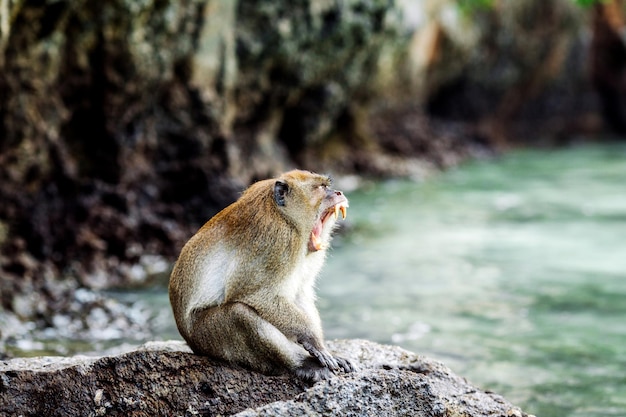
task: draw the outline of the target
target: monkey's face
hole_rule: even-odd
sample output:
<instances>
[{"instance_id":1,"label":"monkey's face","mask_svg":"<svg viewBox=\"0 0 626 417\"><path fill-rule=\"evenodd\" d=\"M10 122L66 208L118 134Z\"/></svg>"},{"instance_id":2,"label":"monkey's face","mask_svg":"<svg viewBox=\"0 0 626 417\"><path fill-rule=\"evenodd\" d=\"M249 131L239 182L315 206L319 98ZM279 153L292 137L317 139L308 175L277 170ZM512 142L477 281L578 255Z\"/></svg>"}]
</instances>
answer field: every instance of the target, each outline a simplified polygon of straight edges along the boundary
<instances>
[{"instance_id":1,"label":"monkey's face","mask_svg":"<svg viewBox=\"0 0 626 417\"><path fill-rule=\"evenodd\" d=\"M334 190L330 187L331 181L329 177L316 174L305 171L292 171L285 174L274 183L274 198L280 210L294 221L304 233L308 233L308 249L313 252L327 248L333 228L340 212L345 219L348 205L348 201L341 191Z\"/></svg>"}]
</instances>

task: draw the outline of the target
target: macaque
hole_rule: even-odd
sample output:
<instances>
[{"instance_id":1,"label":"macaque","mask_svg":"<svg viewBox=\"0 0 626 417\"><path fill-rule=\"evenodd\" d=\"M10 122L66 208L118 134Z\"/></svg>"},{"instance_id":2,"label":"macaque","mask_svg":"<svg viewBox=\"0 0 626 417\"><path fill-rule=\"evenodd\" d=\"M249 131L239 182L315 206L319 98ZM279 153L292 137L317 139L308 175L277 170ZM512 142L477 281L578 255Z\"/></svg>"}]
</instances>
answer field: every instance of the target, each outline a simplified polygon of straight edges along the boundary
<instances>
[{"instance_id":1,"label":"macaque","mask_svg":"<svg viewBox=\"0 0 626 417\"><path fill-rule=\"evenodd\" d=\"M331 190L329 177L295 169L277 178L259 181L248 188L237 201L210 219L184 246L171 274L169 286L169 295L178 329L195 353L237 364L267 374L290 372L305 380L316 381L329 378L336 371L352 372L355 368L349 360L331 355L324 344L321 321L315 303L314 282L323 264L338 215L346 216L348 201L341 191Z\"/></svg>"}]
</instances>

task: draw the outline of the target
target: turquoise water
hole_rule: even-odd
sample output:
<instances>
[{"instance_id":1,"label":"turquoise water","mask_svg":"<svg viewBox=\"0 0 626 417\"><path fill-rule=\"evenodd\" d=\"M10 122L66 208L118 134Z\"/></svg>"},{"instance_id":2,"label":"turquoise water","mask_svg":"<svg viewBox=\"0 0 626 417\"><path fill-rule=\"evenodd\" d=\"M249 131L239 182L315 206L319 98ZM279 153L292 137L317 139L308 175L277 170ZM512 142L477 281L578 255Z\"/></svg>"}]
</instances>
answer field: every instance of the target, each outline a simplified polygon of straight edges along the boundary
<instances>
[{"instance_id":1,"label":"turquoise water","mask_svg":"<svg viewBox=\"0 0 626 417\"><path fill-rule=\"evenodd\" d=\"M420 184L393 181L376 185L349 195L351 231L332 252L319 282L319 305L328 338L360 337L399 345L415 352L437 358L480 387L500 393L527 412L541 416L626 416L626 146L615 145L550 151L516 151L496 161L474 162Z\"/></svg>"}]
</instances>

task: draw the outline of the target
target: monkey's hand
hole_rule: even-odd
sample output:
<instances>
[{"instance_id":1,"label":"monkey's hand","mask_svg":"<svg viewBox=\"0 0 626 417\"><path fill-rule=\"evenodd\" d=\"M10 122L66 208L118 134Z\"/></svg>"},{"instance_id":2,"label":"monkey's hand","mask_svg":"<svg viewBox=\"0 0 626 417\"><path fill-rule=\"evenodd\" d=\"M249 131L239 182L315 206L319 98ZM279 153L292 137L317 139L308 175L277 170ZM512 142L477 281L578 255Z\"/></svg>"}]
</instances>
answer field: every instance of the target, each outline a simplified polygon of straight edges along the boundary
<instances>
[{"instance_id":1,"label":"monkey's hand","mask_svg":"<svg viewBox=\"0 0 626 417\"><path fill-rule=\"evenodd\" d=\"M340 366L336 359L322 346L320 346L313 338L309 337L301 337L298 341L303 347L309 353L318 360L321 365L334 371L339 369Z\"/></svg>"}]
</instances>

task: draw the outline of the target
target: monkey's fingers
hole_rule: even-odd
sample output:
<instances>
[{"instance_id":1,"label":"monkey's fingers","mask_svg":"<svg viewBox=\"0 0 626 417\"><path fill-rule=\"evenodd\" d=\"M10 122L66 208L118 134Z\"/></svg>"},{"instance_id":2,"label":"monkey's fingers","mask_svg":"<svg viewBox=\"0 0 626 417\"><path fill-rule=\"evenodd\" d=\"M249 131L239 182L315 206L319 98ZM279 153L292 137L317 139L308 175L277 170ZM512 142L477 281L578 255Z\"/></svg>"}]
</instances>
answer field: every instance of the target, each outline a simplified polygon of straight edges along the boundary
<instances>
[{"instance_id":1,"label":"monkey's fingers","mask_svg":"<svg viewBox=\"0 0 626 417\"><path fill-rule=\"evenodd\" d=\"M334 371L335 371L339 369L339 365L335 358L328 352L326 351L318 351L312 354L318 359L318 360L322 365Z\"/></svg>"},{"instance_id":2,"label":"monkey's fingers","mask_svg":"<svg viewBox=\"0 0 626 417\"><path fill-rule=\"evenodd\" d=\"M328 351L319 349L310 342L306 341L300 341L305 350L318 360L321 365L332 370L336 370L339 369L339 365L335 359Z\"/></svg>"},{"instance_id":3,"label":"monkey's fingers","mask_svg":"<svg viewBox=\"0 0 626 417\"><path fill-rule=\"evenodd\" d=\"M335 356L336 357L334 357L338 364L339 368L340 368L345 372L351 372L356 371L358 370L358 366L349 360L347 359Z\"/></svg>"}]
</instances>

